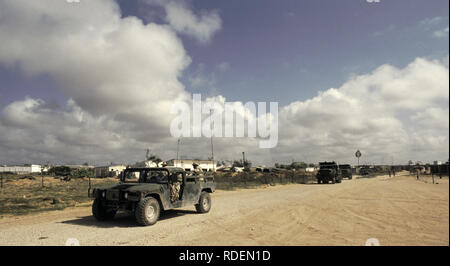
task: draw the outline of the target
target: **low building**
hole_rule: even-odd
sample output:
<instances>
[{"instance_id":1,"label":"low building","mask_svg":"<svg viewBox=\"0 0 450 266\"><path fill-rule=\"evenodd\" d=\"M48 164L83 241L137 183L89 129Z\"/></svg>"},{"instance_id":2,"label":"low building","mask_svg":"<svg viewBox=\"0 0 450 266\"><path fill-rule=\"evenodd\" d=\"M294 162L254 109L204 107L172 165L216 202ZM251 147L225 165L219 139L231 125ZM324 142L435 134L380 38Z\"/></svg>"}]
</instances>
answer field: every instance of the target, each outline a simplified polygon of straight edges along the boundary
<instances>
[{"instance_id":1,"label":"low building","mask_svg":"<svg viewBox=\"0 0 450 266\"><path fill-rule=\"evenodd\" d=\"M202 169L204 171L210 171L215 172L217 167L216 166L216 161L210 160L205 160L185 159L173 159L166 162L167 166L171 166L178 167L185 169L185 171L191 171L194 169L193 164L195 163L199 165L198 167Z\"/></svg>"},{"instance_id":2,"label":"low building","mask_svg":"<svg viewBox=\"0 0 450 266\"><path fill-rule=\"evenodd\" d=\"M88 165L69 165L65 164L67 165L57 165L60 166L64 166L68 167L73 170L78 169L94 169L95 167L96 166Z\"/></svg>"},{"instance_id":3,"label":"low building","mask_svg":"<svg viewBox=\"0 0 450 266\"><path fill-rule=\"evenodd\" d=\"M319 170L315 167L306 167L305 170L305 172L313 172Z\"/></svg>"},{"instance_id":4,"label":"low building","mask_svg":"<svg viewBox=\"0 0 450 266\"><path fill-rule=\"evenodd\" d=\"M105 166L95 167L94 170L95 176L96 178L115 177L119 176L120 174L126 167L125 165L108 165L110 166Z\"/></svg>"},{"instance_id":5,"label":"low building","mask_svg":"<svg viewBox=\"0 0 450 266\"><path fill-rule=\"evenodd\" d=\"M16 166L0 166L0 173L8 172L12 173L21 174L40 173L41 173L42 166L41 165L33 164L24 164L26 165Z\"/></svg>"}]
</instances>

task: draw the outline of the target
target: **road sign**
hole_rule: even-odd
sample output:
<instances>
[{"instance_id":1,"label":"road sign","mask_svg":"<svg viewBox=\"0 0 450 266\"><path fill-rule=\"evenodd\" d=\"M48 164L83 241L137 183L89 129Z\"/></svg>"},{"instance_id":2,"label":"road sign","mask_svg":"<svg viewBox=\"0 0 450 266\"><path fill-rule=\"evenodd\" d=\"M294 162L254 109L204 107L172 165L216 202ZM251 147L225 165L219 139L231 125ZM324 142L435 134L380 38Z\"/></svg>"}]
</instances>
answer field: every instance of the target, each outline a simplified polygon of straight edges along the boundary
<instances>
[{"instance_id":1,"label":"road sign","mask_svg":"<svg viewBox=\"0 0 450 266\"><path fill-rule=\"evenodd\" d=\"M358 149L355 154L355 155L358 159L358 168L359 166L359 159L361 156L362 155L360 151Z\"/></svg>"}]
</instances>

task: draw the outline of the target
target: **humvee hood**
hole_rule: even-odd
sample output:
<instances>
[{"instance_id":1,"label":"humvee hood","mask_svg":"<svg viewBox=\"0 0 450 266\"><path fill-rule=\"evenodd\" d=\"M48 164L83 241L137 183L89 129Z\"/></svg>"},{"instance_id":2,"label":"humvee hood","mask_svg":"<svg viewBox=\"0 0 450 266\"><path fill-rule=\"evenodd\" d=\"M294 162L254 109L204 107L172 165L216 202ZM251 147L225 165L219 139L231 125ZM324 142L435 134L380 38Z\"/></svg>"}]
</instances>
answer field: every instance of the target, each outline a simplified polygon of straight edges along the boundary
<instances>
[{"instance_id":1,"label":"humvee hood","mask_svg":"<svg viewBox=\"0 0 450 266\"><path fill-rule=\"evenodd\" d=\"M144 183L125 183L123 184L117 184L106 187L100 187L100 189L104 189L108 190L112 189L113 190L130 191L129 192L145 190L147 191L152 190L159 190L160 184Z\"/></svg>"}]
</instances>

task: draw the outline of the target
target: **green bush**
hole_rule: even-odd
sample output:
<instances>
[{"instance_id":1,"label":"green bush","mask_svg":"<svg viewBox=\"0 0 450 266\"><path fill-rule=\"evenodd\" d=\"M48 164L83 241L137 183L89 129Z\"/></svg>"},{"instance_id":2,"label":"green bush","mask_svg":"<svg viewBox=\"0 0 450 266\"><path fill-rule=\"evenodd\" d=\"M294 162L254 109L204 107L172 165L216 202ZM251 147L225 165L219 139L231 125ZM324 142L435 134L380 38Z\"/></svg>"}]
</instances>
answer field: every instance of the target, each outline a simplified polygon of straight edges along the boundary
<instances>
[{"instance_id":1,"label":"green bush","mask_svg":"<svg viewBox=\"0 0 450 266\"><path fill-rule=\"evenodd\" d=\"M73 178L78 178L89 177L93 178L94 176L94 170L92 169L76 169L72 171L71 172L70 177Z\"/></svg>"},{"instance_id":2,"label":"green bush","mask_svg":"<svg viewBox=\"0 0 450 266\"><path fill-rule=\"evenodd\" d=\"M54 166L56 167L52 167L48 172L50 174L57 176L69 176L71 173L71 168L66 166Z\"/></svg>"}]
</instances>

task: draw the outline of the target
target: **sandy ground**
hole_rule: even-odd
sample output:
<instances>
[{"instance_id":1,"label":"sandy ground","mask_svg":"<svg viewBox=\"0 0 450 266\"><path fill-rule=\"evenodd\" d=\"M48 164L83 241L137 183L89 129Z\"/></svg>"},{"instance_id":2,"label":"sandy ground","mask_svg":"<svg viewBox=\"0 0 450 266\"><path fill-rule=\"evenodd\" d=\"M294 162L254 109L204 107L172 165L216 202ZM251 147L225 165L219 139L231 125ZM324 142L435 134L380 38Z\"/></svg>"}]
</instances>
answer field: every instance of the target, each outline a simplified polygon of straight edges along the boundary
<instances>
[{"instance_id":1,"label":"sandy ground","mask_svg":"<svg viewBox=\"0 0 450 266\"><path fill-rule=\"evenodd\" d=\"M195 214L195 207L165 212L158 223L149 227L137 226L132 215L120 214L111 222L98 222L93 218L89 207L80 207L64 210L19 217L8 217L0 219L0 245L65 245L67 239L76 237L81 245L364 245L367 239L376 237L381 245L449 245L449 185L448 178L435 180L440 184L432 184L430 179L417 181L414 176L398 176L394 177L382 176L378 178L345 180L340 184L317 185L289 185L234 191L219 191L212 196L213 206L209 214Z\"/></svg>"}]
</instances>

